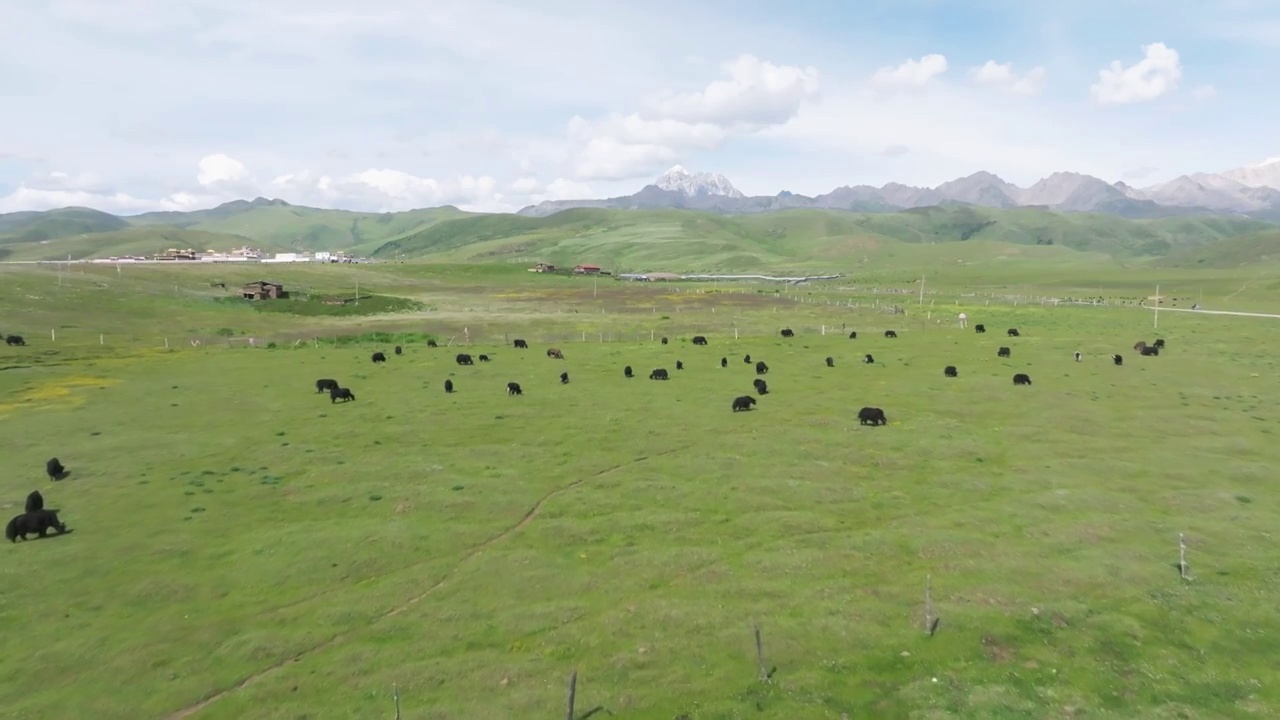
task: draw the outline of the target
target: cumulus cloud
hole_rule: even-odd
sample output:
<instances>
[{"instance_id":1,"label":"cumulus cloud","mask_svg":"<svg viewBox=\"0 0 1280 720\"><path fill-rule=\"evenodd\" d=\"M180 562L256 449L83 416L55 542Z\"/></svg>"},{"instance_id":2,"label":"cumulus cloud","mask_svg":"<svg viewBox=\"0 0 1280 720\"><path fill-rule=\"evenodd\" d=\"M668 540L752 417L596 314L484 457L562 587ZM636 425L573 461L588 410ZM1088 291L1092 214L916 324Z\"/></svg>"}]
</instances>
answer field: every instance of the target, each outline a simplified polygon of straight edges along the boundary
<instances>
[{"instance_id":1,"label":"cumulus cloud","mask_svg":"<svg viewBox=\"0 0 1280 720\"><path fill-rule=\"evenodd\" d=\"M1046 69L1038 65L1020 76L1014 70L1012 63L1001 64L989 59L983 66L970 70L974 83L998 88L1015 94L1034 95L1043 91L1046 83Z\"/></svg>"},{"instance_id":2,"label":"cumulus cloud","mask_svg":"<svg viewBox=\"0 0 1280 720\"><path fill-rule=\"evenodd\" d=\"M1142 47L1144 59L1126 68L1120 61L1112 61L1108 67L1099 71L1099 81L1090 87L1092 98L1100 105L1115 105L1147 102L1158 98L1176 89L1182 76L1182 68L1178 52L1159 41Z\"/></svg>"},{"instance_id":3,"label":"cumulus cloud","mask_svg":"<svg viewBox=\"0 0 1280 720\"><path fill-rule=\"evenodd\" d=\"M750 55L744 55L721 65L728 79L712 81L703 91L681 94L669 94L652 99L648 105L654 115L683 122L698 123L711 123L724 127L740 125L769 125L784 122L794 115L802 103L817 96L819 89L818 71L812 67L778 66Z\"/></svg>"},{"instance_id":4,"label":"cumulus cloud","mask_svg":"<svg viewBox=\"0 0 1280 720\"><path fill-rule=\"evenodd\" d=\"M203 157L198 163L197 182L204 187L213 187L223 183L243 181L247 176L247 171L243 163L225 154L219 153Z\"/></svg>"},{"instance_id":5,"label":"cumulus cloud","mask_svg":"<svg viewBox=\"0 0 1280 720\"><path fill-rule=\"evenodd\" d=\"M716 150L732 136L750 134L787 122L806 102L817 98L819 85L817 69L773 64L747 54L720 65L727 78L713 81L700 91L680 94L668 92L649 99L641 111L629 114L616 113L593 121L576 115L568 122L567 133L576 177L586 180L623 180L641 177L680 160L687 152Z\"/></svg>"},{"instance_id":6,"label":"cumulus cloud","mask_svg":"<svg viewBox=\"0 0 1280 720\"><path fill-rule=\"evenodd\" d=\"M948 67L947 60L943 54L926 54L918 60L909 59L897 66L888 66L878 69L869 80L873 85L884 88L906 88L921 87L927 84L933 79L945 73Z\"/></svg>"}]
</instances>

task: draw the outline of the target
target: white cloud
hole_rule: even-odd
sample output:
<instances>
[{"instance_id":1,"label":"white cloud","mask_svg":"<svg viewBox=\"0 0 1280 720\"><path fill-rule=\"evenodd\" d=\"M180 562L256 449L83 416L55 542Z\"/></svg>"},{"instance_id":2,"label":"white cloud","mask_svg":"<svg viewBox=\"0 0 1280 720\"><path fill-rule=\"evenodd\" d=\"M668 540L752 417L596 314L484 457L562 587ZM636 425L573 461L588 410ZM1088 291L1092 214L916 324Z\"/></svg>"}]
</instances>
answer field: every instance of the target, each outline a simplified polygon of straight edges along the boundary
<instances>
[{"instance_id":1,"label":"white cloud","mask_svg":"<svg viewBox=\"0 0 1280 720\"><path fill-rule=\"evenodd\" d=\"M1090 88L1092 97L1099 105L1114 105L1147 102L1163 96L1177 87L1182 75L1182 70L1178 52L1161 42L1143 45L1144 59L1127 68L1119 61L1112 61L1108 67L1099 71L1099 81Z\"/></svg>"},{"instance_id":2,"label":"white cloud","mask_svg":"<svg viewBox=\"0 0 1280 720\"><path fill-rule=\"evenodd\" d=\"M108 212L132 213L141 212L156 208L154 202L133 197L125 193L97 193L81 190L54 190L33 188L25 185L21 185L10 194L0 198L0 213L24 211L40 211L73 206L78 207L88 207Z\"/></svg>"},{"instance_id":3,"label":"white cloud","mask_svg":"<svg viewBox=\"0 0 1280 720\"><path fill-rule=\"evenodd\" d=\"M817 96L819 89L818 71L812 67L779 66L747 54L721 65L729 79L712 81L703 91L681 94L666 94L650 101L649 107L654 115L683 122L698 123L713 123L721 127L769 125L784 122L794 115L802 103Z\"/></svg>"},{"instance_id":4,"label":"white cloud","mask_svg":"<svg viewBox=\"0 0 1280 720\"><path fill-rule=\"evenodd\" d=\"M1192 89L1191 94L1192 99L1199 101L1207 101L1216 98L1218 93L1215 87L1210 84L1205 84Z\"/></svg>"},{"instance_id":5,"label":"white cloud","mask_svg":"<svg viewBox=\"0 0 1280 720\"><path fill-rule=\"evenodd\" d=\"M531 195L539 193L544 189L536 177L521 177L512 183L510 187L511 192L524 195Z\"/></svg>"},{"instance_id":6,"label":"white cloud","mask_svg":"<svg viewBox=\"0 0 1280 720\"><path fill-rule=\"evenodd\" d=\"M546 192L542 194L540 199L553 200L578 199L593 197L593 191L590 186L563 178L558 178L547 186Z\"/></svg>"},{"instance_id":7,"label":"white cloud","mask_svg":"<svg viewBox=\"0 0 1280 720\"><path fill-rule=\"evenodd\" d=\"M946 72L948 65L945 56L937 53L925 55L918 60L910 59L897 66L888 66L878 69L869 80L873 85L889 88L900 88L921 87Z\"/></svg>"},{"instance_id":8,"label":"white cloud","mask_svg":"<svg viewBox=\"0 0 1280 720\"><path fill-rule=\"evenodd\" d=\"M994 60L989 60L981 67L970 70L975 83L995 87L1015 94L1034 95L1043 91L1046 84L1046 69L1041 66L1034 67L1021 76L1014 71L1012 63L997 64Z\"/></svg>"},{"instance_id":9,"label":"white cloud","mask_svg":"<svg viewBox=\"0 0 1280 720\"><path fill-rule=\"evenodd\" d=\"M773 64L745 54L720 66L729 79L712 81L700 92L679 94L668 92L649 99L643 112L624 115L615 113L594 121L575 115L568 124L567 132L575 177L586 180L623 180L641 177L676 162L689 152L717 150L732 136L748 134L786 122L807 102L817 97L819 87L817 69Z\"/></svg>"},{"instance_id":10,"label":"white cloud","mask_svg":"<svg viewBox=\"0 0 1280 720\"><path fill-rule=\"evenodd\" d=\"M246 168L241 162L225 154L219 153L204 157L200 161L198 167L197 180L200 185L209 188L222 183L243 181L247 176Z\"/></svg>"}]
</instances>

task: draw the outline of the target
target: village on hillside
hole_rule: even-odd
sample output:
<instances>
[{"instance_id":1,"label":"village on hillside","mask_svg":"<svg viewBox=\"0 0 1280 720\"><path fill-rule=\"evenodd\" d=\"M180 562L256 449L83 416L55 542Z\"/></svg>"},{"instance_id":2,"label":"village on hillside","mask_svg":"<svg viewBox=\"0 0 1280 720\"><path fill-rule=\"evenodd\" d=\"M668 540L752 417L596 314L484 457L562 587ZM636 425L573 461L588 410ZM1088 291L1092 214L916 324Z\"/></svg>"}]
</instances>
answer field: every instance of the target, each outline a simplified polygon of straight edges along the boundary
<instances>
[{"instance_id":1,"label":"village on hillside","mask_svg":"<svg viewBox=\"0 0 1280 720\"><path fill-rule=\"evenodd\" d=\"M261 250L245 246L228 251L199 251L192 249L181 249L171 248L151 256L116 256L94 259L90 262L101 263L143 263L158 262L189 263L195 262L208 263L248 262L273 263L368 263L368 259L354 257L343 251L289 252L268 255Z\"/></svg>"}]
</instances>

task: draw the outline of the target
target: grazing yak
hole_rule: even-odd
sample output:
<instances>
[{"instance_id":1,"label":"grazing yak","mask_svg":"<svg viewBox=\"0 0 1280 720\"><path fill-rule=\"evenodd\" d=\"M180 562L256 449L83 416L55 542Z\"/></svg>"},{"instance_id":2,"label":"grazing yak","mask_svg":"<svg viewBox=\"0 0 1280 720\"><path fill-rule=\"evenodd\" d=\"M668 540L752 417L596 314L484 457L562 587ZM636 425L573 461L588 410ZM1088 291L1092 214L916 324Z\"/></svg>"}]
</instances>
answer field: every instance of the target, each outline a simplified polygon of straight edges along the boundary
<instances>
[{"instance_id":1,"label":"grazing yak","mask_svg":"<svg viewBox=\"0 0 1280 720\"><path fill-rule=\"evenodd\" d=\"M1011 328L1007 330L1007 337L1019 337L1020 335L1019 330L1015 328Z\"/></svg>"},{"instance_id":2,"label":"grazing yak","mask_svg":"<svg viewBox=\"0 0 1280 720\"><path fill-rule=\"evenodd\" d=\"M998 349L997 357L1006 358L1011 358L1011 348L1003 346Z\"/></svg>"},{"instance_id":3,"label":"grazing yak","mask_svg":"<svg viewBox=\"0 0 1280 720\"><path fill-rule=\"evenodd\" d=\"M1152 346L1160 349L1164 349L1165 345L1165 339L1156 339Z\"/></svg>"},{"instance_id":4,"label":"grazing yak","mask_svg":"<svg viewBox=\"0 0 1280 720\"><path fill-rule=\"evenodd\" d=\"M669 341L667 337L665 336L661 338L661 344L663 345L667 345Z\"/></svg>"},{"instance_id":5,"label":"grazing yak","mask_svg":"<svg viewBox=\"0 0 1280 720\"><path fill-rule=\"evenodd\" d=\"M1142 356L1158 356L1160 349L1155 346L1145 346L1141 349L1140 354Z\"/></svg>"},{"instance_id":6,"label":"grazing yak","mask_svg":"<svg viewBox=\"0 0 1280 720\"><path fill-rule=\"evenodd\" d=\"M7 335L5 339L6 344L10 346L25 346L26 344L24 338L18 335Z\"/></svg>"},{"instance_id":7,"label":"grazing yak","mask_svg":"<svg viewBox=\"0 0 1280 720\"><path fill-rule=\"evenodd\" d=\"M833 357L829 356L825 358L825 363L827 367L834 367L834 361Z\"/></svg>"},{"instance_id":8,"label":"grazing yak","mask_svg":"<svg viewBox=\"0 0 1280 720\"><path fill-rule=\"evenodd\" d=\"M562 372L559 377L561 384L567 384L569 381L569 376L567 372Z\"/></svg>"},{"instance_id":9,"label":"grazing yak","mask_svg":"<svg viewBox=\"0 0 1280 720\"><path fill-rule=\"evenodd\" d=\"M897 333L892 330L888 330L884 332L884 337L889 338L897 338Z\"/></svg>"},{"instance_id":10,"label":"grazing yak","mask_svg":"<svg viewBox=\"0 0 1280 720\"><path fill-rule=\"evenodd\" d=\"M944 369L944 376L949 378L953 378L958 377L958 369L954 366L946 366Z\"/></svg>"},{"instance_id":11,"label":"grazing yak","mask_svg":"<svg viewBox=\"0 0 1280 720\"><path fill-rule=\"evenodd\" d=\"M659 368L652 371L648 379L655 380L668 380L669 378L668 370Z\"/></svg>"},{"instance_id":12,"label":"grazing yak","mask_svg":"<svg viewBox=\"0 0 1280 720\"><path fill-rule=\"evenodd\" d=\"M746 364L750 364L752 361L751 356L748 354L744 356L743 361Z\"/></svg>"},{"instance_id":13,"label":"grazing yak","mask_svg":"<svg viewBox=\"0 0 1280 720\"><path fill-rule=\"evenodd\" d=\"M403 354L403 350L402 346L398 345L397 344L394 348L394 354L398 356Z\"/></svg>"},{"instance_id":14,"label":"grazing yak","mask_svg":"<svg viewBox=\"0 0 1280 720\"><path fill-rule=\"evenodd\" d=\"M513 344L514 348L521 349L528 349L527 342L523 339L514 339Z\"/></svg>"},{"instance_id":15,"label":"grazing yak","mask_svg":"<svg viewBox=\"0 0 1280 720\"><path fill-rule=\"evenodd\" d=\"M1141 351L1148 346L1145 341L1139 341L1133 345L1133 349L1138 352L1142 352Z\"/></svg>"},{"instance_id":16,"label":"grazing yak","mask_svg":"<svg viewBox=\"0 0 1280 720\"><path fill-rule=\"evenodd\" d=\"M871 425L875 426L882 425L886 425L888 421L883 410L879 408L869 407L863 407L857 415L861 425Z\"/></svg>"},{"instance_id":17,"label":"grazing yak","mask_svg":"<svg viewBox=\"0 0 1280 720\"><path fill-rule=\"evenodd\" d=\"M756 403L755 398L748 396L739 396L733 400L732 407L733 412L751 410Z\"/></svg>"},{"instance_id":18,"label":"grazing yak","mask_svg":"<svg viewBox=\"0 0 1280 720\"><path fill-rule=\"evenodd\" d=\"M707 340L705 336L698 335L693 337L691 341L693 345L706 345L708 344Z\"/></svg>"},{"instance_id":19,"label":"grazing yak","mask_svg":"<svg viewBox=\"0 0 1280 720\"><path fill-rule=\"evenodd\" d=\"M331 403L335 403L342 399L343 402L356 400L356 398L350 389L346 388L339 387L330 389L330 395Z\"/></svg>"},{"instance_id":20,"label":"grazing yak","mask_svg":"<svg viewBox=\"0 0 1280 720\"><path fill-rule=\"evenodd\" d=\"M765 380L757 378L753 381L753 385L758 394L762 396L769 393L767 384Z\"/></svg>"},{"instance_id":21,"label":"grazing yak","mask_svg":"<svg viewBox=\"0 0 1280 720\"><path fill-rule=\"evenodd\" d=\"M855 331L851 331L848 337L850 339L857 339L857 332Z\"/></svg>"},{"instance_id":22,"label":"grazing yak","mask_svg":"<svg viewBox=\"0 0 1280 720\"><path fill-rule=\"evenodd\" d=\"M428 340L426 344L428 348L436 348L438 347L438 343L434 340Z\"/></svg>"},{"instance_id":23,"label":"grazing yak","mask_svg":"<svg viewBox=\"0 0 1280 720\"><path fill-rule=\"evenodd\" d=\"M781 330L781 336L787 338L794 337L794 332L789 328L785 328Z\"/></svg>"},{"instance_id":24,"label":"grazing yak","mask_svg":"<svg viewBox=\"0 0 1280 720\"><path fill-rule=\"evenodd\" d=\"M875 360L871 354L866 354L864 357L864 364L874 364Z\"/></svg>"},{"instance_id":25,"label":"grazing yak","mask_svg":"<svg viewBox=\"0 0 1280 720\"><path fill-rule=\"evenodd\" d=\"M44 509L44 500L40 492L37 490L31 492L26 499L25 504L25 512L27 513L36 512Z\"/></svg>"},{"instance_id":26,"label":"grazing yak","mask_svg":"<svg viewBox=\"0 0 1280 720\"><path fill-rule=\"evenodd\" d=\"M976 324L974 328L976 333L981 334L986 332L985 324Z\"/></svg>"},{"instance_id":27,"label":"grazing yak","mask_svg":"<svg viewBox=\"0 0 1280 720\"><path fill-rule=\"evenodd\" d=\"M1074 358L1076 362L1080 362L1082 359L1082 354L1078 351L1077 350L1074 354Z\"/></svg>"},{"instance_id":28,"label":"grazing yak","mask_svg":"<svg viewBox=\"0 0 1280 720\"><path fill-rule=\"evenodd\" d=\"M1118 354L1113 354L1112 358L1114 365L1119 366L1123 366L1123 357Z\"/></svg>"},{"instance_id":29,"label":"grazing yak","mask_svg":"<svg viewBox=\"0 0 1280 720\"><path fill-rule=\"evenodd\" d=\"M522 395L522 388L518 383L514 382L507 382L507 395Z\"/></svg>"},{"instance_id":30,"label":"grazing yak","mask_svg":"<svg viewBox=\"0 0 1280 720\"><path fill-rule=\"evenodd\" d=\"M46 472L51 480L60 480L67 475L67 471L58 458L55 457L48 460L46 464Z\"/></svg>"},{"instance_id":31,"label":"grazing yak","mask_svg":"<svg viewBox=\"0 0 1280 720\"><path fill-rule=\"evenodd\" d=\"M444 389L447 394L454 393L454 387L453 383L451 379L446 379L444 385Z\"/></svg>"},{"instance_id":32,"label":"grazing yak","mask_svg":"<svg viewBox=\"0 0 1280 720\"><path fill-rule=\"evenodd\" d=\"M1031 385L1032 383L1030 377L1026 374L1022 373L1018 373L1013 376L1013 381L1014 385Z\"/></svg>"},{"instance_id":33,"label":"grazing yak","mask_svg":"<svg viewBox=\"0 0 1280 720\"><path fill-rule=\"evenodd\" d=\"M477 359L481 362L490 362L490 357L485 354L480 354Z\"/></svg>"},{"instance_id":34,"label":"grazing yak","mask_svg":"<svg viewBox=\"0 0 1280 720\"><path fill-rule=\"evenodd\" d=\"M383 363L387 361L386 355L382 352L374 352L371 357L372 362L377 363Z\"/></svg>"},{"instance_id":35,"label":"grazing yak","mask_svg":"<svg viewBox=\"0 0 1280 720\"><path fill-rule=\"evenodd\" d=\"M549 348L546 352L547 357L554 359L559 359L563 360L564 358L562 351L556 348Z\"/></svg>"},{"instance_id":36,"label":"grazing yak","mask_svg":"<svg viewBox=\"0 0 1280 720\"><path fill-rule=\"evenodd\" d=\"M457 365L465 365L467 366L475 364L470 354L463 353L459 353L455 358Z\"/></svg>"},{"instance_id":37,"label":"grazing yak","mask_svg":"<svg viewBox=\"0 0 1280 720\"><path fill-rule=\"evenodd\" d=\"M624 378L632 378L634 377L632 366L628 365L624 367Z\"/></svg>"},{"instance_id":38,"label":"grazing yak","mask_svg":"<svg viewBox=\"0 0 1280 720\"><path fill-rule=\"evenodd\" d=\"M762 375L768 373L769 369L766 363L762 361L758 361L755 365L755 368L757 375Z\"/></svg>"},{"instance_id":39,"label":"grazing yak","mask_svg":"<svg viewBox=\"0 0 1280 720\"><path fill-rule=\"evenodd\" d=\"M48 529L56 529L59 535L67 531L65 524L58 519L56 510L42 510L25 513L14 517L6 526L6 538L12 542L16 542L19 537L25 541L28 534L36 534L41 538L46 537Z\"/></svg>"},{"instance_id":40,"label":"grazing yak","mask_svg":"<svg viewBox=\"0 0 1280 720\"><path fill-rule=\"evenodd\" d=\"M722 357L720 361L720 367L723 368L727 368L728 364L728 362L727 357Z\"/></svg>"},{"instance_id":41,"label":"grazing yak","mask_svg":"<svg viewBox=\"0 0 1280 720\"><path fill-rule=\"evenodd\" d=\"M315 386L317 393L326 392L331 389L339 387L338 382L333 379L319 379L315 381Z\"/></svg>"},{"instance_id":42,"label":"grazing yak","mask_svg":"<svg viewBox=\"0 0 1280 720\"><path fill-rule=\"evenodd\" d=\"M676 366L676 370L683 370L683 365L682 361L678 360L677 359Z\"/></svg>"}]
</instances>

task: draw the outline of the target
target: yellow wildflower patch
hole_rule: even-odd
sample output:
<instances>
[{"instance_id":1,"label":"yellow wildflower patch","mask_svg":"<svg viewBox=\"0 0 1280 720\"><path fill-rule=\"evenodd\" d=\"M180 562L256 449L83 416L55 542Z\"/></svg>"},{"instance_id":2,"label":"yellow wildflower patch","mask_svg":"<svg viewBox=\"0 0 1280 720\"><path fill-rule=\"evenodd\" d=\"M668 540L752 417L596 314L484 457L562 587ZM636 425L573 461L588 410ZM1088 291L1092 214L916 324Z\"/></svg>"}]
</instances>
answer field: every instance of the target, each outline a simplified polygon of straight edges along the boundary
<instances>
[{"instance_id":1,"label":"yellow wildflower patch","mask_svg":"<svg viewBox=\"0 0 1280 720\"><path fill-rule=\"evenodd\" d=\"M23 408L45 408L58 407L67 408L79 406L85 399L80 391L86 388L94 388L119 384L119 380L86 376L72 376L40 384L31 388L19 391L0 403L0 414L6 413Z\"/></svg>"}]
</instances>

